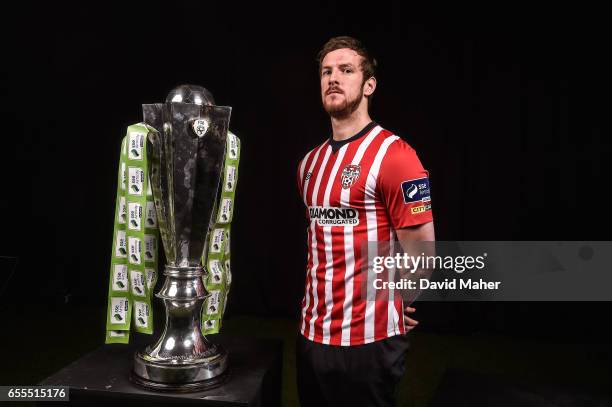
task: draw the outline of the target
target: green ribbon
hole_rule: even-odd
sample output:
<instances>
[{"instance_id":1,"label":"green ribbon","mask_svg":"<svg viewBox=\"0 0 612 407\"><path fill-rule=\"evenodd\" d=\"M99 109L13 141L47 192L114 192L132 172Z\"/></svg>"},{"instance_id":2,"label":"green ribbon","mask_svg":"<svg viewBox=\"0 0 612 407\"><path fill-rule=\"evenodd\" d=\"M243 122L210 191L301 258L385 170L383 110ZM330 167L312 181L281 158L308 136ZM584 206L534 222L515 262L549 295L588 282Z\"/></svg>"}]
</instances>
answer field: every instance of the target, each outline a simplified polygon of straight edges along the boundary
<instances>
[{"instance_id":1,"label":"green ribbon","mask_svg":"<svg viewBox=\"0 0 612 407\"><path fill-rule=\"evenodd\" d=\"M120 154L110 273L106 330L106 343L128 343L132 319L135 332L153 334L153 317L151 305L151 295L157 281L159 232L149 176L150 163L147 152L147 138L155 129L143 123L128 126L126 135L122 141ZM205 335L219 333L231 282L230 257L230 229L233 212L240 151L240 141L233 133L228 132L223 175L220 197L214 214L216 221L208 234L208 249L201 260L207 272L203 275L203 282L209 294L202 309L202 331Z\"/></svg>"},{"instance_id":2,"label":"green ribbon","mask_svg":"<svg viewBox=\"0 0 612 407\"><path fill-rule=\"evenodd\" d=\"M202 331L204 335L218 333L221 328L222 318L226 308L227 298L229 293L231 282L230 253L230 232L234 209L234 198L236 189L240 151L240 140L233 133L228 132L224 167L220 198L215 216L216 222L209 234L207 255L202 260L207 272L204 278L204 284L209 294L202 309Z\"/></svg>"}]
</instances>

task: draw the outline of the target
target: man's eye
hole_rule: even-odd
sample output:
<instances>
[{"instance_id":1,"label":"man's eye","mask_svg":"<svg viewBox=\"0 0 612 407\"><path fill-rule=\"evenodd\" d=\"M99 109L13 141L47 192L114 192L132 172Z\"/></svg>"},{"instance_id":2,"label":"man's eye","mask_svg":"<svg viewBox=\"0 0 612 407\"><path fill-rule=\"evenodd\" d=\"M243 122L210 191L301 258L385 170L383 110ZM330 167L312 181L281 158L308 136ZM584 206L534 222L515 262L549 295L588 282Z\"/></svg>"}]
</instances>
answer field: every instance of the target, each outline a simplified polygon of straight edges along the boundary
<instances>
[{"instance_id":1,"label":"man's eye","mask_svg":"<svg viewBox=\"0 0 612 407\"><path fill-rule=\"evenodd\" d=\"M326 75L330 73L330 71L323 71L322 75Z\"/></svg>"},{"instance_id":2,"label":"man's eye","mask_svg":"<svg viewBox=\"0 0 612 407\"><path fill-rule=\"evenodd\" d=\"M352 73L353 71L354 70L348 68L344 70L344 73Z\"/></svg>"}]
</instances>

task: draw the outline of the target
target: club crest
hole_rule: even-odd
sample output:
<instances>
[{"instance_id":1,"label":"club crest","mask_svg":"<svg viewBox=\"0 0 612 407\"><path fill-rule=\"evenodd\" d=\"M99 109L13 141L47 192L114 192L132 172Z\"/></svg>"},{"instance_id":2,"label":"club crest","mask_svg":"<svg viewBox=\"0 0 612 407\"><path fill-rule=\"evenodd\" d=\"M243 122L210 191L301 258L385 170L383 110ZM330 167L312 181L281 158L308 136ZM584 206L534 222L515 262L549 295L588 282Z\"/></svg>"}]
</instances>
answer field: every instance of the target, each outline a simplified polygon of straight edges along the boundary
<instances>
[{"instance_id":1,"label":"club crest","mask_svg":"<svg viewBox=\"0 0 612 407\"><path fill-rule=\"evenodd\" d=\"M351 187L355 183L359 177L361 168L360 169L360 165L348 165L343 168L341 175L341 183L343 189L347 189Z\"/></svg>"}]
</instances>

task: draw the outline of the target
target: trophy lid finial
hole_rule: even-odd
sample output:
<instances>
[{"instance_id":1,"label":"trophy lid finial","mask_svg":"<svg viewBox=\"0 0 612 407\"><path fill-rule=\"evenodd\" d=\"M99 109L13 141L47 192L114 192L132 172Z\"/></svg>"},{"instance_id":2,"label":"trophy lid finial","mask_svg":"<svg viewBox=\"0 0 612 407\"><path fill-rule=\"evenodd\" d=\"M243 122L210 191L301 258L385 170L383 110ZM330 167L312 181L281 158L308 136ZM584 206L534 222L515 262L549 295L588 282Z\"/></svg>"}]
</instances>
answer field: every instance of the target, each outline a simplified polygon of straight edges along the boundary
<instances>
[{"instance_id":1,"label":"trophy lid finial","mask_svg":"<svg viewBox=\"0 0 612 407\"><path fill-rule=\"evenodd\" d=\"M215 105L215 101L211 92L201 86L189 84L183 84L172 89L168 94L166 98L166 103L187 103L199 105Z\"/></svg>"}]
</instances>

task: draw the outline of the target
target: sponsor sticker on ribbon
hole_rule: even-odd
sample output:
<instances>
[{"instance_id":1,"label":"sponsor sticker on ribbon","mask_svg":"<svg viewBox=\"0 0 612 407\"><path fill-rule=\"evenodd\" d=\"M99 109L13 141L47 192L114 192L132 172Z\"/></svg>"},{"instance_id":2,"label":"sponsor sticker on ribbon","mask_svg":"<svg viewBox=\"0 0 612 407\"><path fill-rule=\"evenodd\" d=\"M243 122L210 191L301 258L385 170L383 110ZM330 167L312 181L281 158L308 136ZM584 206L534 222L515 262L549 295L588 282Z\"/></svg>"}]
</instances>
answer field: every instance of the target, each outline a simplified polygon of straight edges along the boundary
<instances>
[{"instance_id":1,"label":"sponsor sticker on ribbon","mask_svg":"<svg viewBox=\"0 0 612 407\"><path fill-rule=\"evenodd\" d=\"M121 196L119 200L118 216L117 221L120 224L125 224L127 216L127 208L126 201L125 197Z\"/></svg>"},{"instance_id":2,"label":"sponsor sticker on ribbon","mask_svg":"<svg viewBox=\"0 0 612 407\"><path fill-rule=\"evenodd\" d=\"M147 288L149 291L153 288L156 278L156 273L155 269L151 268L147 268L145 269L146 277Z\"/></svg>"},{"instance_id":3,"label":"sponsor sticker on ribbon","mask_svg":"<svg viewBox=\"0 0 612 407\"><path fill-rule=\"evenodd\" d=\"M142 328L148 328L149 316L149 307L147 303L140 301L134 301L134 314L136 326Z\"/></svg>"},{"instance_id":4,"label":"sponsor sticker on ribbon","mask_svg":"<svg viewBox=\"0 0 612 407\"><path fill-rule=\"evenodd\" d=\"M117 230L116 235L115 252L115 256L118 257L122 258L127 256L127 251L126 232L123 230Z\"/></svg>"},{"instance_id":5,"label":"sponsor sticker on ribbon","mask_svg":"<svg viewBox=\"0 0 612 407\"><path fill-rule=\"evenodd\" d=\"M146 234L144 237L145 243L145 261L149 262L150 261L154 261L152 260L156 259L157 247L156 237L153 235Z\"/></svg>"},{"instance_id":6,"label":"sponsor sticker on ribbon","mask_svg":"<svg viewBox=\"0 0 612 407\"><path fill-rule=\"evenodd\" d=\"M238 144L238 140L236 136L230 132L229 131L227 136L228 140L228 157L233 160L236 160L238 157L238 153L239 149Z\"/></svg>"},{"instance_id":7,"label":"sponsor sticker on ribbon","mask_svg":"<svg viewBox=\"0 0 612 407\"><path fill-rule=\"evenodd\" d=\"M230 222L231 220L231 212L233 200L232 198L223 198L221 202L221 206L219 212L218 219L218 223L225 224Z\"/></svg>"},{"instance_id":8,"label":"sponsor sticker on ribbon","mask_svg":"<svg viewBox=\"0 0 612 407\"><path fill-rule=\"evenodd\" d=\"M111 324L121 324L125 323L128 311L128 299L124 297L113 297L111 300Z\"/></svg>"},{"instance_id":9,"label":"sponsor sticker on ribbon","mask_svg":"<svg viewBox=\"0 0 612 407\"><path fill-rule=\"evenodd\" d=\"M113 290L118 291L128 291L128 284L127 265L123 264L115 264L113 274Z\"/></svg>"},{"instance_id":10,"label":"sponsor sticker on ribbon","mask_svg":"<svg viewBox=\"0 0 612 407\"><path fill-rule=\"evenodd\" d=\"M145 138L145 134L138 132L129 132L128 144L129 144L128 158L132 160L143 160L143 150Z\"/></svg>"},{"instance_id":11,"label":"sponsor sticker on ribbon","mask_svg":"<svg viewBox=\"0 0 612 407\"><path fill-rule=\"evenodd\" d=\"M142 273L138 271L134 270L130 270L131 284L132 290L132 294L136 296L145 296L146 294L144 277Z\"/></svg>"},{"instance_id":12,"label":"sponsor sticker on ribbon","mask_svg":"<svg viewBox=\"0 0 612 407\"><path fill-rule=\"evenodd\" d=\"M157 228L157 221L155 205L153 201L147 201L146 205L145 218L145 227L155 229L153 228Z\"/></svg>"},{"instance_id":13,"label":"sponsor sticker on ribbon","mask_svg":"<svg viewBox=\"0 0 612 407\"><path fill-rule=\"evenodd\" d=\"M220 284L222 281L222 276L223 272L220 261L218 259L214 259L209 261L209 270L212 281L212 284Z\"/></svg>"},{"instance_id":14,"label":"sponsor sticker on ribbon","mask_svg":"<svg viewBox=\"0 0 612 407\"><path fill-rule=\"evenodd\" d=\"M220 290L212 290L210 293L209 297L207 299L207 314L210 315L217 314L219 310L219 302Z\"/></svg>"},{"instance_id":15,"label":"sponsor sticker on ribbon","mask_svg":"<svg viewBox=\"0 0 612 407\"><path fill-rule=\"evenodd\" d=\"M120 166L121 172L120 170L121 176L121 189L124 190L126 189L126 165L123 161Z\"/></svg>"},{"instance_id":16,"label":"sponsor sticker on ribbon","mask_svg":"<svg viewBox=\"0 0 612 407\"><path fill-rule=\"evenodd\" d=\"M128 203L128 211L129 217L128 228L132 230L137 230L138 232L141 228L142 211L142 207L139 203L133 202Z\"/></svg>"},{"instance_id":17,"label":"sponsor sticker on ribbon","mask_svg":"<svg viewBox=\"0 0 612 407\"><path fill-rule=\"evenodd\" d=\"M236 166L232 165L228 165L225 171L224 187L224 191L228 192L232 192L234 191L236 175Z\"/></svg>"},{"instance_id":18,"label":"sponsor sticker on ribbon","mask_svg":"<svg viewBox=\"0 0 612 407\"><path fill-rule=\"evenodd\" d=\"M134 237L129 237L128 240L129 262L133 264L141 264L141 239Z\"/></svg>"},{"instance_id":19,"label":"sponsor sticker on ribbon","mask_svg":"<svg viewBox=\"0 0 612 407\"><path fill-rule=\"evenodd\" d=\"M133 195L143 195L144 183L144 172L141 168L129 166L128 169L128 192Z\"/></svg>"},{"instance_id":20,"label":"sponsor sticker on ribbon","mask_svg":"<svg viewBox=\"0 0 612 407\"><path fill-rule=\"evenodd\" d=\"M221 228L217 228L215 229L214 229L210 240L211 242L210 247L210 251L213 253L221 253L221 250L223 246L225 235L225 230Z\"/></svg>"}]
</instances>

